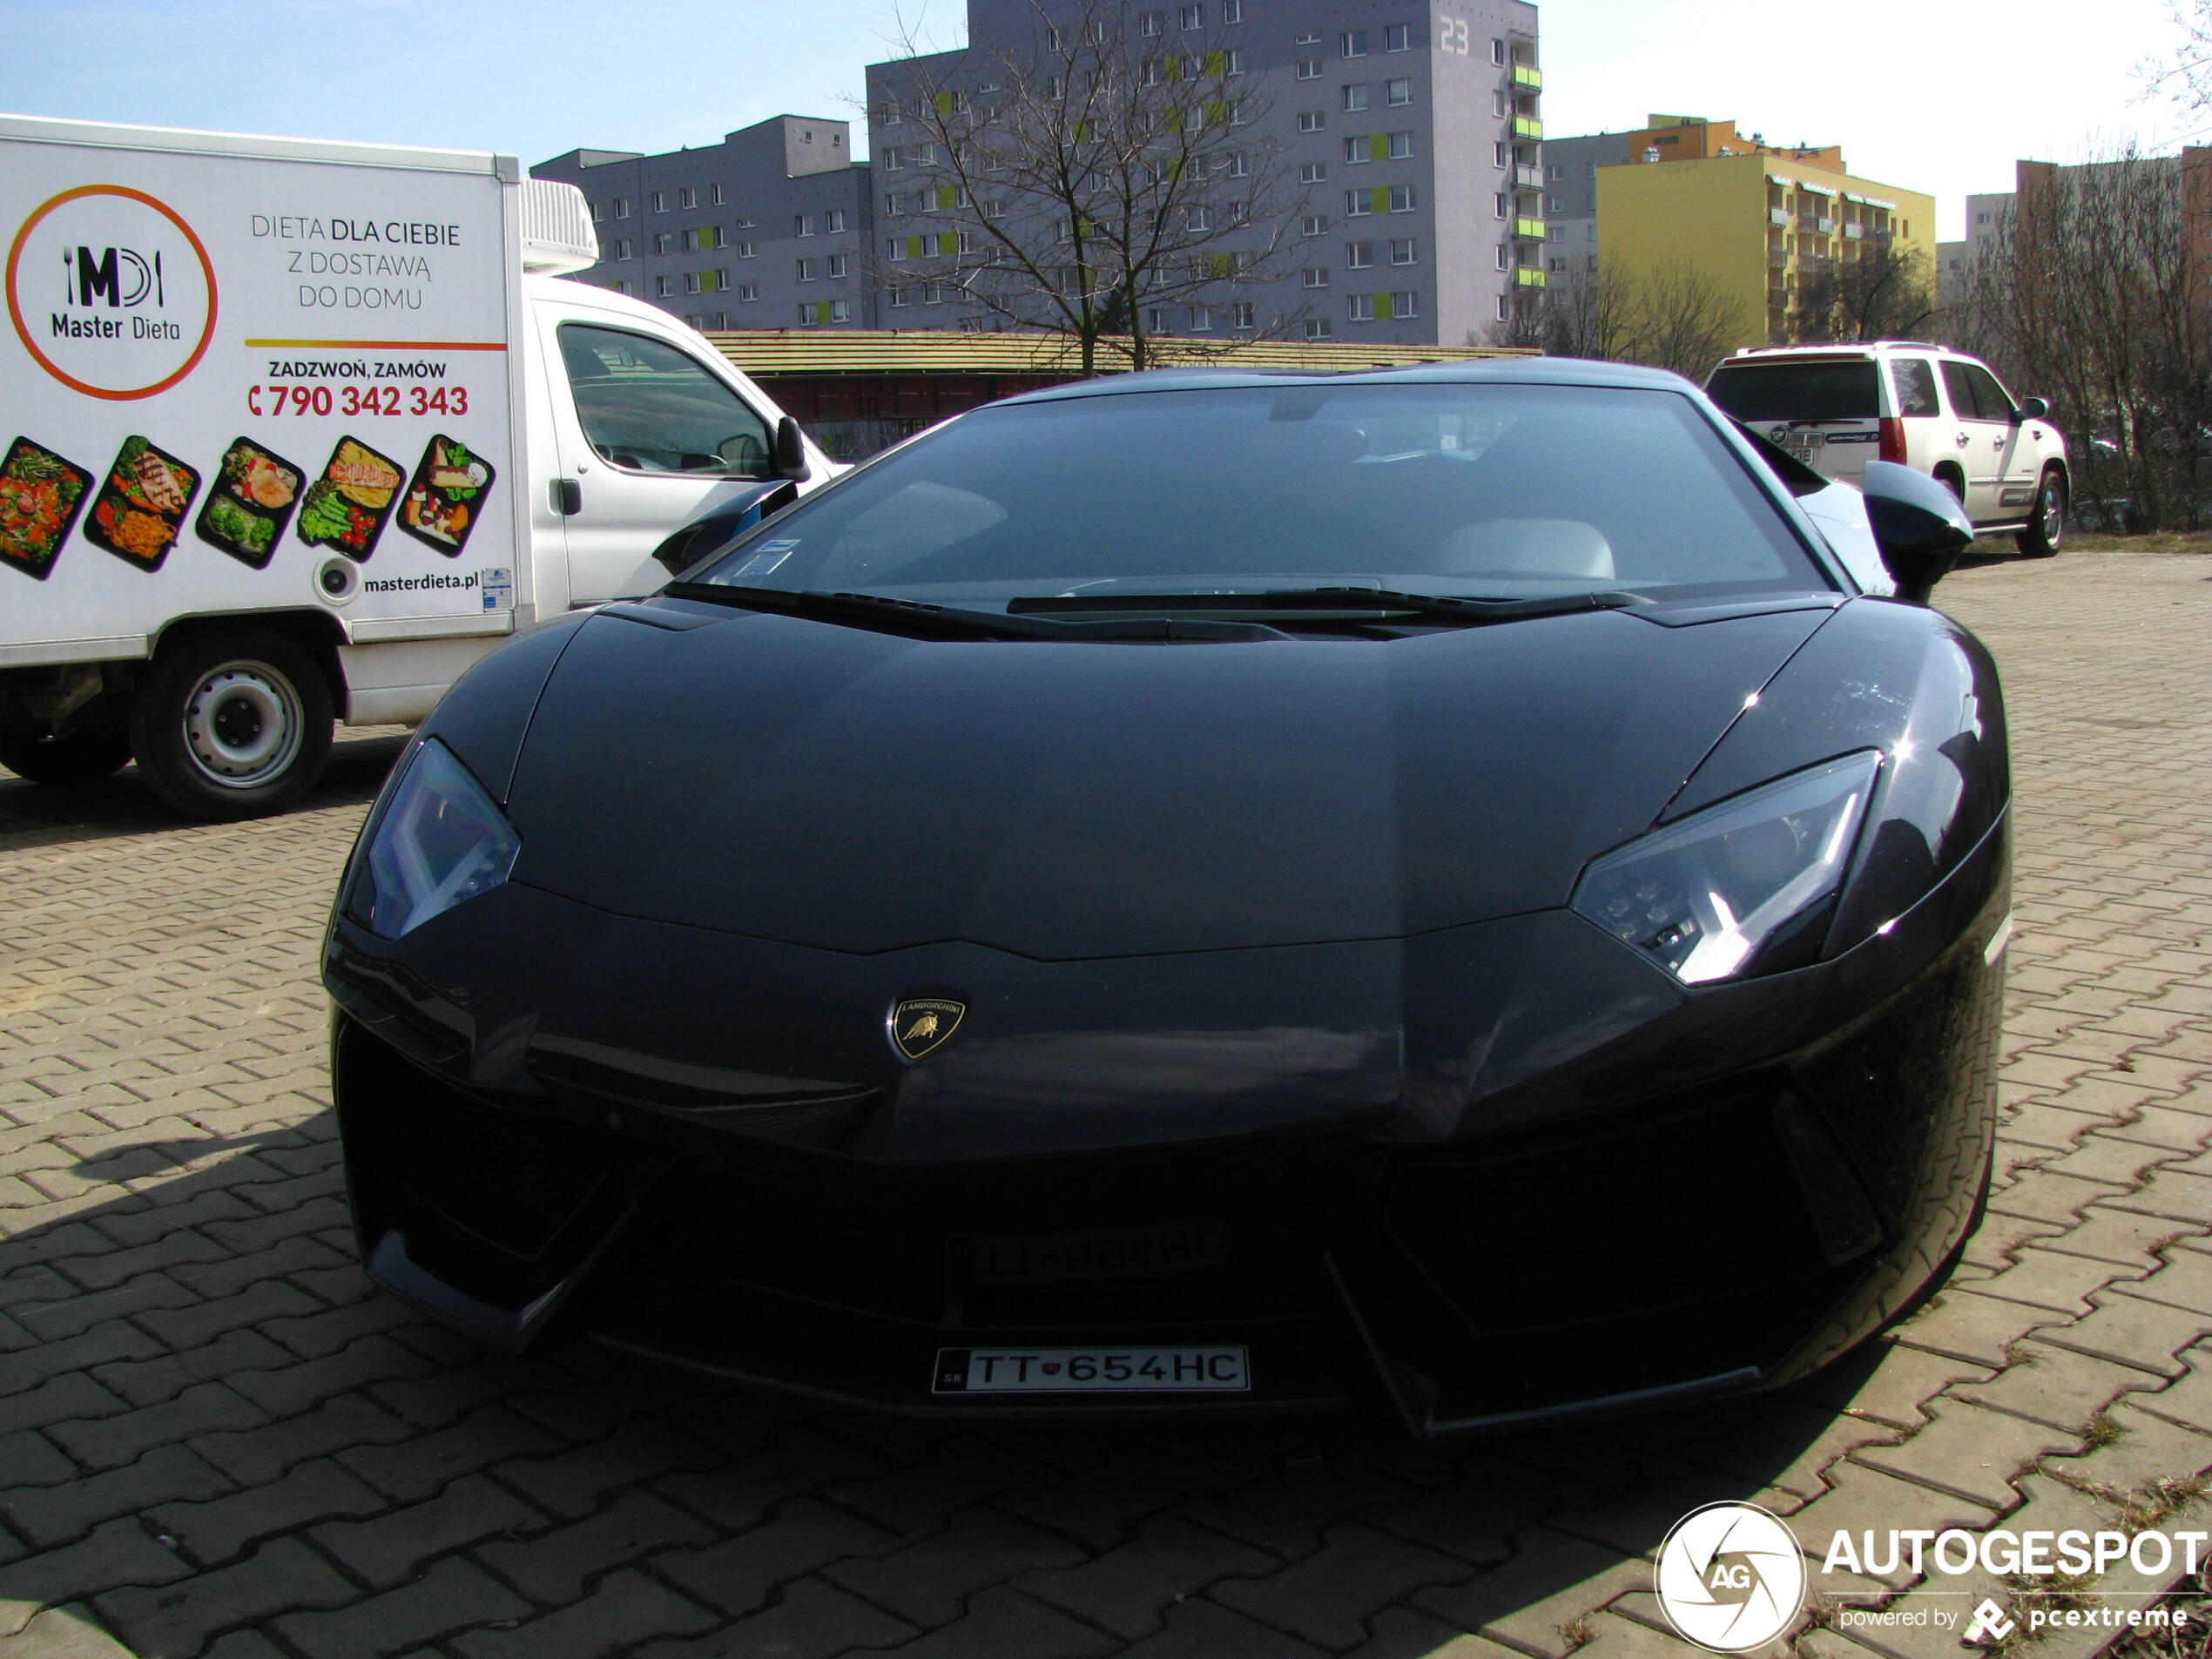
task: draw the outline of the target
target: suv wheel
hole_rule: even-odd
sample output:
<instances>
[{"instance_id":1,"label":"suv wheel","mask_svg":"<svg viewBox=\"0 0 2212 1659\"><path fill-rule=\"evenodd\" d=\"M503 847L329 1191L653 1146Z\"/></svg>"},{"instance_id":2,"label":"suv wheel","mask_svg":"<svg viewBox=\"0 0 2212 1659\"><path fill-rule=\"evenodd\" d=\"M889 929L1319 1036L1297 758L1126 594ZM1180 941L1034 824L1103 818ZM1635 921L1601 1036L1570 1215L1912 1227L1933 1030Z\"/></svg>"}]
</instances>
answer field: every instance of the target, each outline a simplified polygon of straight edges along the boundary
<instances>
[{"instance_id":1,"label":"suv wheel","mask_svg":"<svg viewBox=\"0 0 2212 1659\"><path fill-rule=\"evenodd\" d=\"M2040 478L2033 514L2027 529L2020 533L2016 541L2021 555L2033 557L2050 557L2059 553L2063 536L2065 515L2068 502L2067 485L2062 471L2056 465L2046 466Z\"/></svg>"}]
</instances>

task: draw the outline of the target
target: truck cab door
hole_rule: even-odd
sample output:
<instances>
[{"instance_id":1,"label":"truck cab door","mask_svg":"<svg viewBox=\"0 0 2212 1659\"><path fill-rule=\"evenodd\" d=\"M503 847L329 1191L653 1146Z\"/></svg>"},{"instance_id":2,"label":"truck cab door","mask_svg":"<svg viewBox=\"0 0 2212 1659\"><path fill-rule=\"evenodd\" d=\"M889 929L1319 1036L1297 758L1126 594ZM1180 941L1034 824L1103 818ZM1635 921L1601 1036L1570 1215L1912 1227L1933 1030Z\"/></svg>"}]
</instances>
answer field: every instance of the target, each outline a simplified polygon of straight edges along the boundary
<instances>
[{"instance_id":1,"label":"truck cab door","mask_svg":"<svg viewBox=\"0 0 2212 1659\"><path fill-rule=\"evenodd\" d=\"M745 484L772 475L772 425L731 383L710 368L687 345L621 315L542 316L548 378L551 381L560 470L549 487L563 517L571 607L650 593L667 578L651 555L665 536Z\"/></svg>"}]
</instances>

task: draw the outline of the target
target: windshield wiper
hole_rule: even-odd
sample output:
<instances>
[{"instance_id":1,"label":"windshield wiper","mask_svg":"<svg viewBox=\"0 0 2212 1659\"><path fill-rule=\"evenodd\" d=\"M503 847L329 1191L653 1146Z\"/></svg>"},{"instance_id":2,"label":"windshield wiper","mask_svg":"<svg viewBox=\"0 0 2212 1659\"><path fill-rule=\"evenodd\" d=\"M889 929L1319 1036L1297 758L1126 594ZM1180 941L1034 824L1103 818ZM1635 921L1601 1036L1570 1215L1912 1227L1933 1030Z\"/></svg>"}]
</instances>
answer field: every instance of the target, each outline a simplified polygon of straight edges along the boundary
<instances>
[{"instance_id":1,"label":"windshield wiper","mask_svg":"<svg viewBox=\"0 0 2212 1659\"><path fill-rule=\"evenodd\" d=\"M1357 586L1328 586L1250 593L1049 596L1015 598L1007 604L1009 616L1047 616L1103 612L1122 615L1135 611L1227 610L1249 617L1272 612L1322 611L1347 619L1372 620L1399 614L1476 625L1649 604L1647 596L1624 591L1581 592L1518 599L1437 596Z\"/></svg>"},{"instance_id":2,"label":"windshield wiper","mask_svg":"<svg viewBox=\"0 0 2212 1659\"><path fill-rule=\"evenodd\" d=\"M1258 624L1232 622L1195 622L1167 617L1135 617L1082 621L970 610L859 592L780 590L678 581L669 583L662 591L671 597L751 609L779 610L838 621L997 638L1066 641L1255 639L1283 637L1278 631Z\"/></svg>"}]
</instances>

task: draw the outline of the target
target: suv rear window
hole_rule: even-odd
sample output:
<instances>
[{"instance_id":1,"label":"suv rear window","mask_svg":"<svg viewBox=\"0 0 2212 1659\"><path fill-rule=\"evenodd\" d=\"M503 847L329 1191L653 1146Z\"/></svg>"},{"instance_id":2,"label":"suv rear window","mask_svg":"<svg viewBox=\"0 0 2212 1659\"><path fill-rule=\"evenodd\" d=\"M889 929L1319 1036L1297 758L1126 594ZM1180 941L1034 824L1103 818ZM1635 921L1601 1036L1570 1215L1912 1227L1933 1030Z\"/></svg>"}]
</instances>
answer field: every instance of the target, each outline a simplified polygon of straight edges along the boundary
<instances>
[{"instance_id":1,"label":"suv rear window","mask_svg":"<svg viewBox=\"0 0 2212 1659\"><path fill-rule=\"evenodd\" d=\"M1870 359L1854 361L1790 361L1722 365L1709 381L1708 393L1727 413L1745 422L1876 419L1880 414L1877 365Z\"/></svg>"}]
</instances>

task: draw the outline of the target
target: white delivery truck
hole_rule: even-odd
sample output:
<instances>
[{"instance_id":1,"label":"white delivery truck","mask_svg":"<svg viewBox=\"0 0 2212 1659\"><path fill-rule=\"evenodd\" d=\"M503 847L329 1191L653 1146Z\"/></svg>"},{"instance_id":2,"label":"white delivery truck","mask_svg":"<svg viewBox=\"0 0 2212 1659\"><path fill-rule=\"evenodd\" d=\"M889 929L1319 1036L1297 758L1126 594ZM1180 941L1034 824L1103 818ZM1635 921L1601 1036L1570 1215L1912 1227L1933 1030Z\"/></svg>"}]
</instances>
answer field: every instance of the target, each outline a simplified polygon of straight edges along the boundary
<instances>
[{"instance_id":1,"label":"white delivery truck","mask_svg":"<svg viewBox=\"0 0 2212 1659\"><path fill-rule=\"evenodd\" d=\"M329 752L332 723L417 722L469 665L519 628L658 585L655 546L699 514L759 498L765 510L835 470L772 403L699 335L654 307L558 276L594 262L597 247L583 196L571 186L528 179L514 157L0 118L0 231L8 323L0 338L0 765L39 781L68 785L107 776L132 757L161 799L195 818L238 818L284 806L310 786Z\"/></svg>"}]
</instances>

